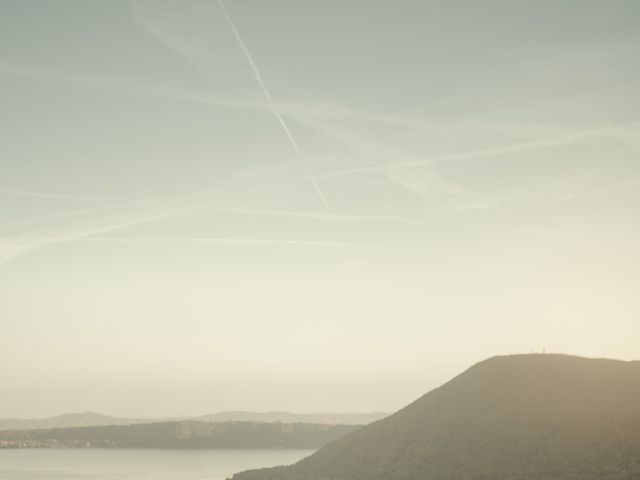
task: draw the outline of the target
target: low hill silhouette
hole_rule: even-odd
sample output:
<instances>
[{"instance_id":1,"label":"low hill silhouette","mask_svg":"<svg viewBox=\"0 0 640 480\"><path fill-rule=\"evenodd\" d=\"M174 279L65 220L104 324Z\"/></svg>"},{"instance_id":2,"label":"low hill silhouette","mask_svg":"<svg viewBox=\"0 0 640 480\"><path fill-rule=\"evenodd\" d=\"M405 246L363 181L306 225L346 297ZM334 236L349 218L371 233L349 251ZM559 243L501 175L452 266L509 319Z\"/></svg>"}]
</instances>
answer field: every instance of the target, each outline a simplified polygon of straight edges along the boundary
<instances>
[{"instance_id":1,"label":"low hill silhouette","mask_svg":"<svg viewBox=\"0 0 640 480\"><path fill-rule=\"evenodd\" d=\"M480 363L396 413L326 445L317 452L292 466L250 471L234 475L233 480L588 480L625 480L640 479L640 363L555 355L518 355L488 359Z\"/></svg>"},{"instance_id":2,"label":"low hill silhouette","mask_svg":"<svg viewBox=\"0 0 640 480\"><path fill-rule=\"evenodd\" d=\"M365 413L296 413L280 411L261 412L239 411L218 412L199 416L170 418L126 418L116 417L89 411L78 413L69 413L57 416L38 419L0 419L0 431L7 430L27 430L78 427L126 425L169 422L189 420L208 422L226 422L230 421L241 422L282 423L306 423L340 425L362 425L370 423L385 417L388 413L377 412Z\"/></svg>"}]
</instances>

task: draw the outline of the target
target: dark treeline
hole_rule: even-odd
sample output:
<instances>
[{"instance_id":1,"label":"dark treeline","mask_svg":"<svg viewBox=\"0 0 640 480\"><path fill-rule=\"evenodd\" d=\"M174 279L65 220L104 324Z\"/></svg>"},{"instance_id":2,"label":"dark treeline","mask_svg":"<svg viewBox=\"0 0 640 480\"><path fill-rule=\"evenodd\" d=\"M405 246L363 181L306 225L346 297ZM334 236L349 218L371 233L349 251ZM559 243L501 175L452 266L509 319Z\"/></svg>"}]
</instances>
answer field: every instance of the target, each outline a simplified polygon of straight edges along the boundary
<instances>
[{"instance_id":1,"label":"dark treeline","mask_svg":"<svg viewBox=\"0 0 640 480\"><path fill-rule=\"evenodd\" d=\"M114 448L292 448L310 449L317 448L348 433L357 430L360 426L297 423L239 422L224 422L178 421L123 426L119 425L31 430L16 430L0 431L0 448L73 447Z\"/></svg>"}]
</instances>

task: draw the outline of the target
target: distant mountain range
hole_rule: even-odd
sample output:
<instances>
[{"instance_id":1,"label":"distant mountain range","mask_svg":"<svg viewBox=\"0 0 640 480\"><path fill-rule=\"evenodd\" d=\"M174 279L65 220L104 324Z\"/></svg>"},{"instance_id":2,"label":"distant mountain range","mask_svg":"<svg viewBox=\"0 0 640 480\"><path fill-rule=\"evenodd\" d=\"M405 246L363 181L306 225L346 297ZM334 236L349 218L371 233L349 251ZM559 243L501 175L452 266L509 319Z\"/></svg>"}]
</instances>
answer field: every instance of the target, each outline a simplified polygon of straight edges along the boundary
<instances>
[{"instance_id":1,"label":"distant mountain range","mask_svg":"<svg viewBox=\"0 0 640 480\"><path fill-rule=\"evenodd\" d=\"M173 448L192 449L199 448L256 449L282 448L299 449L317 449L326 443L363 427L358 426L303 423L253 422L226 421L222 422L207 422L192 420L183 421L121 425L75 427L44 429L8 430L0 431L0 448Z\"/></svg>"},{"instance_id":2,"label":"distant mountain range","mask_svg":"<svg viewBox=\"0 0 640 480\"><path fill-rule=\"evenodd\" d=\"M152 423L160 420L146 419L138 419L120 418L109 416L94 412L87 412L78 413L71 413L40 419L0 419L0 430L39 429L78 427L108 425L124 425L144 423Z\"/></svg>"},{"instance_id":3,"label":"distant mountain range","mask_svg":"<svg viewBox=\"0 0 640 480\"><path fill-rule=\"evenodd\" d=\"M234 476L233 480L598 480L640 480L640 362L589 359L558 355L520 355L494 358L480 363L396 413L327 444L316 453L291 466L248 471Z\"/></svg>"},{"instance_id":4,"label":"distant mountain range","mask_svg":"<svg viewBox=\"0 0 640 480\"><path fill-rule=\"evenodd\" d=\"M208 422L219 422L234 421L257 422L306 423L338 425L365 425L380 419L388 415L387 413L322 413L300 414L276 411L270 412L256 412L236 411L222 412L193 417L144 419L138 418L120 418L87 411L80 413L71 413L40 419L0 419L0 430L46 429L76 427L128 425L173 421L192 420Z\"/></svg>"}]
</instances>

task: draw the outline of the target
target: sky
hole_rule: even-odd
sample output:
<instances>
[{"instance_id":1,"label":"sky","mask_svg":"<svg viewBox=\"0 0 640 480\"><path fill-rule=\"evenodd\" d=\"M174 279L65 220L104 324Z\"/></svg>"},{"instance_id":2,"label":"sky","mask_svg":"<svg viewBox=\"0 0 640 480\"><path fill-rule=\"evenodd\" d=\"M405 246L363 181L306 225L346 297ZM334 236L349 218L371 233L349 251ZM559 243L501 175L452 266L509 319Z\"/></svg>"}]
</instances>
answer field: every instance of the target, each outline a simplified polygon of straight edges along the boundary
<instances>
[{"instance_id":1,"label":"sky","mask_svg":"<svg viewBox=\"0 0 640 480\"><path fill-rule=\"evenodd\" d=\"M395 411L478 361L493 355L544 351L632 360L640 357L640 11L637 0L505 0L467 1L151 0L1 0L0 9L0 417L39 417L88 409L121 416L177 416L228 410L350 411Z\"/></svg>"}]
</instances>

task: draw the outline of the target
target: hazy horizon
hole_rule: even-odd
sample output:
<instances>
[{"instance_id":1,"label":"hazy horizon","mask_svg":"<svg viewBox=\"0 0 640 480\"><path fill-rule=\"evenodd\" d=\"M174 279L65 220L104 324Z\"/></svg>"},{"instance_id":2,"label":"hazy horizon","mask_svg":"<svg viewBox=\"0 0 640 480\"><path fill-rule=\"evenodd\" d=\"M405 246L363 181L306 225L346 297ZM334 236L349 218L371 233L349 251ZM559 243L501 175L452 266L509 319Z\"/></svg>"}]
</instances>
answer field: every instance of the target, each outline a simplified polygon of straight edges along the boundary
<instances>
[{"instance_id":1,"label":"hazy horizon","mask_svg":"<svg viewBox=\"0 0 640 480\"><path fill-rule=\"evenodd\" d=\"M640 359L640 34L640 3L632 0L594 1L381 1L133 0L60 0L53 2L6 0L0 3L0 325L0 418L35 418L89 410L120 417L192 416L228 410L315 412L393 412L477 362L494 355L543 351L627 360Z\"/></svg>"},{"instance_id":2,"label":"hazy horizon","mask_svg":"<svg viewBox=\"0 0 640 480\"><path fill-rule=\"evenodd\" d=\"M31 418L14 418L17 420L36 420L48 418L53 418L68 415L98 415L110 417L128 419L126 418L146 420L148 419L155 420L188 419L221 414L229 414L238 413L255 414L262 415L282 413L304 416L309 415L323 414L354 415L383 414L388 414L393 412L300 412L275 410L267 411L255 411L237 410L206 412L201 412L200 414L184 416L182 415L166 415L159 417L151 417L147 416L135 417L127 416L121 417L112 415L108 412L98 412L90 410L83 411L63 412L49 417ZM14 420L14 419L0 418L0 420Z\"/></svg>"}]
</instances>

